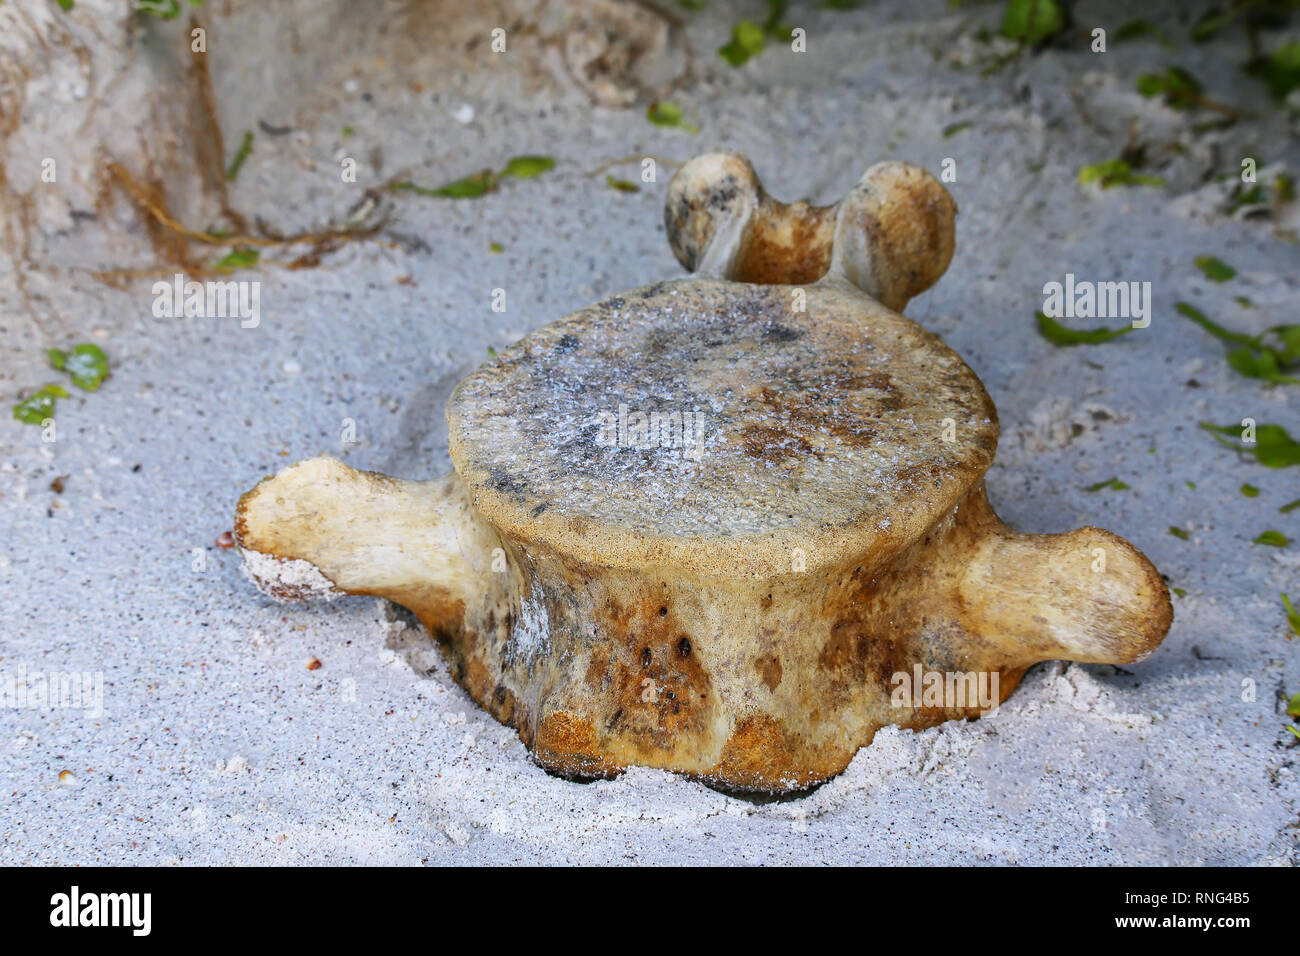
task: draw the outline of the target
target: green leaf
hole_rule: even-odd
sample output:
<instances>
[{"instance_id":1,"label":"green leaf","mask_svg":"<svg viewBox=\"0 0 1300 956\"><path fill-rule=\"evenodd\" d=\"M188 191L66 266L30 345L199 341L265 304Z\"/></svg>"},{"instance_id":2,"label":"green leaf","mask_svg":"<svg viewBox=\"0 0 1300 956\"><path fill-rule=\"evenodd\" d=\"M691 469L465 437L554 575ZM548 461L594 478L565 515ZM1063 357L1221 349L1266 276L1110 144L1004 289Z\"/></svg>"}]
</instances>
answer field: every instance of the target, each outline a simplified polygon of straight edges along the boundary
<instances>
[{"instance_id":1,"label":"green leaf","mask_svg":"<svg viewBox=\"0 0 1300 956\"><path fill-rule=\"evenodd\" d=\"M1300 637L1300 612L1297 612L1286 593L1281 593L1281 599L1285 609L1288 623L1294 634Z\"/></svg>"},{"instance_id":2,"label":"green leaf","mask_svg":"<svg viewBox=\"0 0 1300 956\"><path fill-rule=\"evenodd\" d=\"M1289 540L1285 535L1278 531L1274 530L1268 530L1263 532L1257 537L1253 539L1253 543L1267 545L1277 547L1285 547L1289 544Z\"/></svg>"},{"instance_id":3,"label":"green leaf","mask_svg":"<svg viewBox=\"0 0 1300 956\"><path fill-rule=\"evenodd\" d=\"M1288 699L1286 711L1289 717L1300 718L1300 693L1292 696Z\"/></svg>"},{"instance_id":4,"label":"green leaf","mask_svg":"<svg viewBox=\"0 0 1300 956\"><path fill-rule=\"evenodd\" d=\"M1079 174L1079 182L1084 185L1097 181L1102 189L1107 189L1117 185L1128 186L1144 185L1153 186L1164 186L1164 178L1134 173L1129 163L1122 159L1112 159L1081 167Z\"/></svg>"},{"instance_id":5,"label":"green leaf","mask_svg":"<svg viewBox=\"0 0 1300 956\"><path fill-rule=\"evenodd\" d=\"M1288 513L1300 507L1300 499L1296 499L1282 506L1278 509L1280 513Z\"/></svg>"},{"instance_id":6,"label":"green leaf","mask_svg":"<svg viewBox=\"0 0 1300 956\"><path fill-rule=\"evenodd\" d=\"M75 8L75 0L57 0L58 4L64 12L69 12Z\"/></svg>"},{"instance_id":7,"label":"green leaf","mask_svg":"<svg viewBox=\"0 0 1300 956\"><path fill-rule=\"evenodd\" d=\"M633 193L639 191L639 186L633 182L623 179L616 178L609 174L606 174L606 182L609 187L619 191Z\"/></svg>"},{"instance_id":8,"label":"green leaf","mask_svg":"<svg viewBox=\"0 0 1300 956\"><path fill-rule=\"evenodd\" d=\"M47 349L47 356L51 364L55 369L66 372L77 386L88 391L95 391L108 375L109 367L107 357L100 347L92 343L82 343L73 346L70 353L55 349Z\"/></svg>"},{"instance_id":9,"label":"green leaf","mask_svg":"<svg viewBox=\"0 0 1300 956\"><path fill-rule=\"evenodd\" d=\"M1175 595L1176 595L1180 598L1184 598L1187 593L1185 589L1174 587L1171 589Z\"/></svg>"},{"instance_id":10,"label":"green leaf","mask_svg":"<svg viewBox=\"0 0 1300 956\"><path fill-rule=\"evenodd\" d=\"M1246 207L1267 206L1275 203L1289 203L1295 199L1295 183L1291 177L1281 172L1275 176L1271 185L1261 182L1250 184L1248 188L1244 188L1244 184L1236 184L1234 192L1226 204L1225 212L1231 215Z\"/></svg>"},{"instance_id":11,"label":"green leaf","mask_svg":"<svg viewBox=\"0 0 1300 956\"><path fill-rule=\"evenodd\" d=\"M39 426L45 420L53 417L58 398L67 398L70 394L58 384L47 384L26 398L13 405L13 417L20 422Z\"/></svg>"},{"instance_id":12,"label":"green leaf","mask_svg":"<svg viewBox=\"0 0 1300 956\"><path fill-rule=\"evenodd\" d=\"M973 125L971 121L964 121L951 124L945 127L942 132L942 138L947 139L969 128Z\"/></svg>"},{"instance_id":13,"label":"green leaf","mask_svg":"<svg viewBox=\"0 0 1300 956\"><path fill-rule=\"evenodd\" d=\"M651 103L647 110L647 117L649 121L659 126L680 128L692 134L698 134L699 128L685 120L681 107L672 102L663 101Z\"/></svg>"},{"instance_id":14,"label":"green leaf","mask_svg":"<svg viewBox=\"0 0 1300 956\"><path fill-rule=\"evenodd\" d=\"M1227 206L1227 212L1231 214L1244 207L1264 204L1268 201L1262 184L1256 182L1247 189L1240 189L1233 195Z\"/></svg>"},{"instance_id":15,"label":"green leaf","mask_svg":"<svg viewBox=\"0 0 1300 956\"><path fill-rule=\"evenodd\" d=\"M403 181L391 184L390 189L394 191L409 191L421 196L441 198L477 198L495 190L499 180L492 170L486 169L438 188L431 188L420 186L410 181Z\"/></svg>"},{"instance_id":16,"label":"green leaf","mask_svg":"<svg viewBox=\"0 0 1300 956\"><path fill-rule=\"evenodd\" d=\"M511 158L500 174L502 177L531 178L554 168L556 162L553 157L540 155L524 155Z\"/></svg>"},{"instance_id":17,"label":"green leaf","mask_svg":"<svg viewBox=\"0 0 1300 956\"><path fill-rule=\"evenodd\" d=\"M678 6L694 12L702 10L707 6L707 0L676 0Z\"/></svg>"},{"instance_id":18,"label":"green leaf","mask_svg":"<svg viewBox=\"0 0 1300 956\"><path fill-rule=\"evenodd\" d=\"M1256 430L1255 455L1259 463L1271 468L1280 468L1300 464L1300 443L1292 440L1283 426L1273 425L1259 425Z\"/></svg>"},{"instance_id":19,"label":"green leaf","mask_svg":"<svg viewBox=\"0 0 1300 956\"><path fill-rule=\"evenodd\" d=\"M1286 353L1300 355L1300 324L1288 324L1270 327L1269 332L1274 333L1282 343Z\"/></svg>"},{"instance_id":20,"label":"green leaf","mask_svg":"<svg viewBox=\"0 0 1300 956\"><path fill-rule=\"evenodd\" d=\"M226 175L227 181L234 181L252 150L254 136L251 131L245 131L241 144L234 157Z\"/></svg>"},{"instance_id":21,"label":"green leaf","mask_svg":"<svg viewBox=\"0 0 1300 956\"><path fill-rule=\"evenodd\" d=\"M1300 87L1300 41L1293 41L1280 47L1269 54L1260 57L1250 63L1246 69L1266 83L1272 95L1279 99L1283 99L1293 90Z\"/></svg>"},{"instance_id":22,"label":"green leaf","mask_svg":"<svg viewBox=\"0 0 1300 956\"><path fill-rule=\"evenodd\" d=\"M1224 341L1244 346L1253 347L1258 344L1258 339L1255 337L1229 331L1210 320L1196 308L1186 302L1178 302L1175 307L1176 311L1195 322L1207 331Z\"/></svg>"},{"instance_id":23,"label":"green leaf","mask_svg":"<svg viewBox=\"0 0 1300 956\"><path fill-rule=\"evenodd\" d=\"M147 14L163 20L171 20L177 18L181 11L179 0L134 0L134 7L140 14Z\"/></svg>"},{"instance_id":24,"label":"green leaf","mask_svg":"<svg viewBox=\"0 0 1300 956\"><path fill-rule=\"evenodd\" d=\"M785 15L789 0L767 0L768 14L762 26L765 33L772 38L780 40L786 40L790 39L792 28L781 23L782 19ZM856 4L856 0L830 0L825 4L828 8L849 9L853 6L843 5L834 8L832 4L838 2L842 4Z\"/></svg>"},{"instance_id":25,"label":"green leaf","mask_svg":"<svg viewBox=\"0 0 1300 956\"><path fill-rule=\"evenodd\" d=\"M1300 362L1300 325L1280 325L1269 328L1265 337L1270 336L1276 339L1280 347L1265 345L1261 347L1273 352L1277 358L1280 366L1287 367Z\"/></svg>"},{"instance_id":26,"label":"green leaf","mask_svg":"<svg viewBox=\"0 0 1300 956\"><path fill-rule=\"evenodd\" d=\"M1114 42L1123 42L1148 37L1154 39L1162 45L1168 48L1174 46L1171 38L1159 27L1150 20L1134 20L1126 23L1117 28L1113 36Z\"/></svg>"},{"instance_id":27,"label":"green leaf","mask_svg":"<svg viewBox=\"0 0 1300 956\"><path fill-rule=\"evenodd\" d=\"M749 20L742 20L733 27L730 41L718 49L718 54L733 67L739 67L764 50L766 36L764 26Z\"/></svg>"},{"instance_id":28,"label":"green leaf","mask_svg":"<svg viewBox=\"0 0 1300 956\"><path fill-rule=\"evenodd\" d=\"M1181 539L1186 540L1190 537L1189 533L1185 530L1176 526L1169 526L1168 531L1171 534Z\"/></svg>"},{"instance_id":29,"label":"green leaf","mask_svg":"<svg viewBox=\"0 0 1300 956\"><path fill-rule=\"evenodd\" d=\"M1293 365L1300 363L1300 326L1286 325L1272 327L1267 334L1275 336L1282 348L1268 344L1263 336L1251 336L1228 330L1210 320L1196 308L1187 303L1180 302L1175 305L1177 311L1195 322L1215 337L1241 347L1228 351L1227 360L1232 368L1245 376L1264 380L1274 384L1300 384L1300 378L1282 374Z\"/></svg>"},{"instance_id":30,"label":"green leaf","mask_svg":"<svg viewBox=\"0 0 1300 956\"><path fill-rule=\"evenodd\" d=\"M1291 439L1284 427L1273 424L1257 425L1255 431L1255 442L1248 444L1241 441L1242 427L1237 425L1219 426L1203 421L1198 423L1201 428L1215 434L1216 440L1238 451L1253 455L1260 464L1272 468L1280 468L1300 464L1300 444ZM1232 436L1237 441L1228 441L1220 435Z\"/></svg>"},{"instance_id":31,"label":"green leaf","mask_svg":"<svg viewBox=\"0 0 1300 956\"><path fill-rule=\"evenodd\" d=\"M1130 486L1123 482L1117 477L1112 478L1086 487L1083 490L1087 492L1096 492L1105 489L1120 491L1130 490Z\"/></svg>"},{"instance_id":32,"label":"green leaf","mask_svg":"<svg viewBox=\"0 0 1300 956\"><path fill-rule=\"evenodd\" d=\"M1209 280L1216 282L1223 282L1233 279L1237 274L1235 269L1213 256L1201 256L1194 259L1195 264Z\"/></svg>"},{"instance_id":33,"label":"green leaf","mask_svg":"<svg viewBox=\"0 0 1300 956\"><path fill-rule=\"evenodd\" d=\"M1258 488L1248 483L1243 483L1240 487L1240 493L1244 496L1250 498L1255 498L1259 496L1260 492Z\"/></svg>"},{"instance_id":34,"label":"green leaf","mask_svg":"<svg viewBox=\"0 0 1300 956\"><path fill-rule=\"evenodd\" d=\"M1190 37L1194 42L1201 43L1210 39L1238 16L1238 10L1229 10L1225 11L1216 7L1212 7L1203 13L1193 24L1189 32Z\"/></svg>"},{"instance_id":35,"label":"green leaf","mask_svg":"<svg viewBox=\"0 0 1300 956\"><path fill-rule=\"evenodd\" d=\"M1300 381L1280 375L1276 358L1271 352L1260 352L1250 348L1239 348L1228 352L1227 359L1230 366L1244 376L1279 383L1296 383Z\"/></svg>"},{"instance_id":36,"label":"green leaf","mask_svg":"<svg viewBox=\"0 0 1300 956\"><path fill-rule=\"evenodd\" d=\"M1059 0L1010 0L1006 9L1000 31L1002 36L1029 46L1039 46L1062 32L1066 23L1064 10Z\"/></svg>"},{"instance_id":37,"label":"green leaf","mask_svg":"<svg viewBox=\"0 0 1300 956\"><path fill-rule=\"evenodd\" d=\"M1292 202L1295 198L1295 187L1294 180L1288 175L1284 173L1279 173L1275 176L1274 183L1275 194L1280 202Z\"/></svg>"},{"instance_id":38,"label":"green leaf","mask_svg":"<svg viewBox=\"0 0 1300 956\"><path fill-rule=\"evenodd\" d=\"M1295 737L1300 738L1300 729L1298 729L1294 726L1290 725L1283 725L1286 729L1292 733Z\"/></svg>"},{"instance_id":39,"label":"green leaf","mask_svg":"<svg viewBox=\"0 0 1300 956\"><path fill-rule=\"evenodd\" d=\"M1064 327L1040 311L1036 313L1039 333L1057 347L1065 347L1089 344L1102 344L1134 330L1131 325L1119 329L1101 328L1089 330L1075 330Z\"/></svg>"},{"instance_id":40,"label":"green leaf","mask_svg":"<svg viewBox=\"0 0 1300 956\"><path fill-rule=\"evenodd\" d=\"M1197 105L1201 98L1203 87L1195 77L1183 68L1176 66L1169 66L1162 74L1142 74L1137 78L1136 89L1142 95L1148 97L1163 95L1166 103L1171 106L1180 109Z\"/></svg>"},{"instance_id":41,"label":"green leaf","mask_svg":"<svg viewBox=\"0 0 1300 956\"><path fill-rule=\"evenodd\" d=\"M213 268L219 271L232 271L243 268L250 268L258 263L260 256L259 249L251 247L238 247L233 249L225 256L214 264Z\"/></svg>"},{"instance_id":42,"label":"green leaf","mask_svg":"<svg viewBox=\"0 0 1300 956\"><path fill-rule=\"evenodd\" d=\"M495 242L491 242L489 245L490 252L495 253L503 253L505 248L501 243Z\"/></svg>"},{"instance_id":43,"label":"green leaf","mask_svg":"<svg viewBox=\"0 0 1300 956\"><path fill-rule=\"evenodd\" d=\"M1137 92L1146 97L1152 97L1163 92L1165 87L1162 79L1159 75L1153 74L1142 74L1138 76L1135 84Z\"/></svg>"}]
</instances>

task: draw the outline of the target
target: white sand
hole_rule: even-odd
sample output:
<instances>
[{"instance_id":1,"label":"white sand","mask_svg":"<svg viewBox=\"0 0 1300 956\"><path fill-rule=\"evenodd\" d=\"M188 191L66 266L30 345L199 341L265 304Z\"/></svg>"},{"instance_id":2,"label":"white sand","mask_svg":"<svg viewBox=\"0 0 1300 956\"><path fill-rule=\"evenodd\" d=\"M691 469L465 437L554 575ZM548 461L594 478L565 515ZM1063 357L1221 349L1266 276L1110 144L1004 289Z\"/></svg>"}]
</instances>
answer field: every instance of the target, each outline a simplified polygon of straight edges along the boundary
<instances>
[{"instance_id":1,"label":"white sand","mask_svg":"<svg viewBox=\"0 0 1300 956\"><path fill-rule=\"evenodd\" d=\"M113 290L88 271L153 262L138 219L121 203L87 220L105 155L140 173L142 141L162 157L168 141L147 116L183 86L165 65L186 27L170 23L123 56L122 3L81 0L69 21L91 56L25 47L30 78L0 89L4 104L24 103L22 128L0 141L6 242L0 245L0 377L6 397L55 379L43 349L99 341L113 361L112 379L59 405L57 443L41 444L39 428L0 422L0 671L103 673L105 714L19 708L0 713L0 863L509 862L1294 863L1297 837L1295 751L1276 694L1300 690L1300 641L1288 640L1278 592L1300 596L1294 553L1249 544L1266 527L1298 539L1295 475L1240 461L1196 427L1197 420L1281 422L1300 435L1297 392L1242 379L1223 363L1223 347L1172 311L1184 298L1235 329L1297 320L1296 247L1272 237L1267 223L1230 219L1182 198L1238 165L1244 143L1267 145L1260 162L1300 164L1286 120L1234 66L1246 56L1236 36L1176 53L1218 98L1263 112L1229 131L1191 135L1197 120L1136 96L1132 78L1175 57L1151 42L1040 55L981 78L973 32L999 15L992 5L952 13L944 1L870 4L872 11L803 13L815 56L772 50L737 72L712 55L743 8L718 1L689 21L701 79L673 94L702 129L698 136L650 125L639 108L592 107L552 49L541 64L465 50L454 22L444 43L422 42L391 5L362 16L340 1L299 5L297 48L273 50L263 5L237 1L204 15L229 157L245 129L256 130L254 150L230 191L233 204L286 231L341 220L371 186L400 171L432 187L521 153L555 154L556 170L471 202L398 196L386 242L349 246L308 271L266 268L235 277L261 279L262 320L154 318L148 278ZM238 552L215 549L241 491L287 462L323 452L406 477L432 477L447 468L444 400L464 372L523 332L620 289L680 274L663 237L660 206L668 174L632 195L587 174L607 161L642 152L680 160L720 146L746 151L776 196L833 201L876 159L957 160L958 252L948 275L908 311L965 357L998 403L1005 440L989 488L1002 517L1029 532L1100 524L1134 540L1185 595L1163 648L1124 674L1106 666L1038 666L994 719L913 733L884 730L843 775L806 797L763 805L646 769L587 786L550 777L533 765L513 732L487 717L456 687L425 637L375 600L352 598L288 609L265 600L238 572ZM1099 348L1053 349L1032 329L1043 286L1071 271L1081 278L1151 280L1157 309L1151 328ZM1075 185L1078 166L1118 155L1136 117L1170 187L1089 191ZM0 45L11 51L32 28L52 37L65 15L53 4L10 0L0 7ZM1078 4L1079 27L1131 20L1130 5ZM216 214L197 189L177 196L178 215L202 227ZM1236 265L1237 280L1209 284L1191 261L1209 253ZM58 184L39 182L44 156L59 159ZM1129 492L1081 492L1115 474ZM340 162L358 159L358 183L341 182ZM507 312L490 311L491 289L507 289ZM267 136L257 121L295 131Z\"/></svg>"}]
</instances>

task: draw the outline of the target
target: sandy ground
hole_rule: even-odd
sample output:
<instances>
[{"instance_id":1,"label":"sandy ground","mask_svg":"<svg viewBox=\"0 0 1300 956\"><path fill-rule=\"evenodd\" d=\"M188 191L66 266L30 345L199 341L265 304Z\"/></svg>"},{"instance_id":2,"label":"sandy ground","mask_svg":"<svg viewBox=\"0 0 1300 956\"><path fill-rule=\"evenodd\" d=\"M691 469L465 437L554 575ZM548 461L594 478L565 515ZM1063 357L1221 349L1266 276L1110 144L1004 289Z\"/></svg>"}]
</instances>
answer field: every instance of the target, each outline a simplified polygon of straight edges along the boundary
<instances>
[{"instance_id":1,"label":"sandy ground","mask_svg":"<svg viewBox=\"0 0 1300 956\"><path fill-rule=\"evenodd\" d=\"M692 75L670 94L701 132L654 127L639 106L596 105L566 66L563 45L529 40L527 15L515 53L493 60L485 48L495 10L461 18L450 4L280 4L220 3L203 10L227 160L248 128L255 147L229 192L232 206L287 231L336 223L374 186L401 172L434 186L522 153L553 154L557 168L473 202L385 196L390 221L376 241L351 243L304 271L266 265L237 277L261 280L261 321L155 318L150 283L177 270L158 261L137 213L119 192L95 204L107 156L140 172L151 157L174 185L192 137L167 125L184 22L129 30L116 4L85 1L73 12L22 0L0 11L27 18L2 43L26 46L26 74L0 89L11 109L2 142L7 240L0 261L1 388L7 399L52 380L43 349L93 340L111 357L110 380L59 405L56 442L6 417L0 425L0 673L102 673L104 711L13 707L0 714L0 863L774 863L1293 864L1297 840L1295 750L1277 695L1300 691L1300 641L1289 639L1279 592L1300 593L1300 550L1251 544L1268 527L1300 539L1300 512L1276 512L1299 493L1294 469L1269 470L1218 445L1195 423L1253 418L1300 431L1296 387L1268 388L1229 369L1221 345L1173 311L1181 299L1244 331L1296 320L1298 251L1273 222L1226 216L1216 206L1243 156L1298 171L1297 121L1235 68L1247 55L1239 34L1171 51L1148 39L1088 51L1086 29L1130 20L1131 4L1078 4L1073 48L1020 57L987 77L979 27L997 27L1000 4L872 3L869 11L796 10L786 18L808 29L809 54L774 47L738 71L713 55L745 5L714 2L669 38L696 51ZM443 403L455 383L495 348L606 293L681 273L664 240L660 208L670 166L636 194L607 188L597 166L643 153L677 161L717 147L746 151L776 196L832 202L877 158L957 165L958 253L946 277L908 311L966 357L998 404L1004 433L988 490L1003 519L1025 531L1060 531L1092 523L1128 536L1181 591L1170 636L1150 659L1130 667L1039 665L994 719L912 733L885 729L839 778L795 800L745 800L654 770L585 785L550 777L452 682L438 652L404 614L371 598L286 608L261 597L239 573L237 553L215 547L242 490L290 461L322 452L405 477L432 477L448 469ZM1064 276L1151 281L1155 307L1151 328L1103 346L1055 349L1033 329L1044 283ZM1178 112L1133 93L1135 76L1182 63L1219 99L1256 113L1229 129L1193 132L1205 111ZM1133 123L1165 188L1081 188L1078 167L1120 154ZM172 208L198 229L219 224L211 196L176 188ZM1209 283L1192 260L1214 254L1238 269L1231 283ZM114 267L148 273L115 289L91 273ZM1150 15L1182 38L1190 14ZM41 183L40 160L61 158L59 182ZM71 39L42 51L31 37L64 30ZM507 289L507 312L490 311L491 289ZM1083 491L1115 475L1129 491ZM358 182L341 182L339 166L356 157Z\"/></svg>"}]
</instances>

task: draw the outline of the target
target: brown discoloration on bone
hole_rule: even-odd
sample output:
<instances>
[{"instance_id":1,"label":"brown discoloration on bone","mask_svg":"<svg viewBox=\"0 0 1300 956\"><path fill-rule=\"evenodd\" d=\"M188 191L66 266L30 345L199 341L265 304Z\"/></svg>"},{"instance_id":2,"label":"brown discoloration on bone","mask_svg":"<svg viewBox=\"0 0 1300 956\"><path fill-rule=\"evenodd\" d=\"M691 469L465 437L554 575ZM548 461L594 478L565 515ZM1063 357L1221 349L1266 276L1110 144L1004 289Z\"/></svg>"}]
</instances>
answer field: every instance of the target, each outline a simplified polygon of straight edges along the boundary
<instances>
[{"instance_id":1,"label":"brown discoloration on bone","mask_svg":"<svg viewBox=\"0 0 1300 956\"><path fill-rule=\"evenodd\" d=\"M534 758L546 768L561 775L585 778L609 777L625 770L626 766L613 761L598 747L596 732L591 720L583 715L565 711L557 711L548 715L539 726L532 746Z\"/></svg>"},{"instance_id":2,"label":"brown discoloration on bone","mask_svg":"<svg viewBox=\"0 0 1300 956\"><path fill-rule=\"evenodd\" d=\"M835 206L814 207L804 202L782 203L767 195L748 161L736 154L715 154L688 162L671 180L665 210L665 223L671 245L679 261L691 272L706 266L706 257L726 247L726 276L738 281L769 285L808 284L824 277L830 265L836 214Z\"/></svg>"},{"instance_id":3,"label":"brown discoloration on bone","mask_svg":"<svg viewBox=\"0 0 1300 956\"><path fill-rule=\"evenodd\" d=\"M689 271L696 271L703 263L705 253L713 243L720 228L725 232L729 225L746 222L758 202L761 187L751 164L740 154L712 154L687 163L671 180L664 210L665 227L670 245L679 262Z\"/></svg>"},{"instance_id":4,"label":"brown discoloration on bone","mask_svg":"<svg viewBox=\"0 0 1300 956\"><path fill-rule=\"evenodd\" d=\"M815 282L827 273L831 259L831 241L834 229L835 211L833 207L810 207L807 203L782 204L767 197L751 222L733 263L730 277L742 282L762 284L805 284Z\"/></svg>"},{"instance_id":5,"label":"brown discoloration on bone","mask_svg":"<svg viewBox=\"0 0 1300 956\"><path fill-rule=\"evenodd\" d=\"M783 670L779 655L773 651L758 657L755 661L755 666L763 681L770 691L775 691L781 682Z\"/></svg>"},{"instance_id":6,"label":"brown discoloration on bone","mask_svg":"<svg viewBox=\"0 0 1300 956\"><path fill-rule=\"evenodd\" d=\"M812 454L820 456L810 443L801 436L779 428L752 425L744 427L743 434L745 453L751 457L773 462L779 462L791 457Z\"/></svg>"},{"instance_id":7,"label":"brown discoloration on bone","mask_svg":"<svg viewBox=\"0 0 1300 956\"><path fill-rule=\"evenodd\" d=\"M881 372L861 374L845 368L830 367L808 371L793 370L782 387L761 386L752 393L752 399L774 416L799 426L806 434L796 440L805 446L804 451L819 455L809 437L826 436L851 446L868 447L877 439L878 430L875 424L883 414L899 411L904 407L904 399L895 392L889 374Z\"/></svg>"},{"instance_id":8,"label":"brown discoloration on bone","mask_svg":"<svg viewBox=\"0 0 1300 956\"><path fill-rule=\"evenodd\" d=\"M954 250L956 205L944 186L923 170L903 163L881 163L869 169L855 189L841 202L835 236L836 264L848 279L891 309L901 310L908 301L937 282L950 263Z\"/></svg>"},{"instance_id":9,"label":"brown discoloration on bone","mask_svg":"<svg viewBox=\"0 0 1300 956\"><path fill-rule=\"evenodd\" d=\"M596 616L596 634L608 638L591 648L592 659L602 677L600 685L592 688L604 712L611 714L608 730L637 737L639 747L659 751L671 751L684 735L699 736L712 714L714 704L709 676L690 636L684 633L676 613L667 609L659 595L653 593L628 606L612 595ZM683 642L688 650L682 654Z\"/></svg>"},{"instance_id":10,"label":"brown discoloration on bone","mask_svg":"<svg viewBox=\"0 0 1300 956\"><path fill-rule=\"evenodd\" d=\"M767 714L757 713L741 717L727 743L713 775L735 789L748 790L769 789L772 781L780 781L782 790L803 789L825 778L817 768L809 767L791 768L784 756L800 746L798 740L790 735L780 722Z\"/></svg>"},{"instance_id":11,"label":"brown discoloration on bone","mask_svg":"<svg viewBox=\"0 0 1300 956\"><path fill-rule=\"evenodd\" d=\"M477 634L471 630L464 630L463 607L461 616L444 618L436 623L437 631L431 631L447 657L452 676L470 695L498 719L508 723L513 712L513 693L498 683L496 674L492 673L482 656L469 651L477 645ZM497 687L502 687L505 693L498 694Z\"/></svg>"},{"instance_id":12,"label":"brown discoloration on bone","mask_svg":"<svg viewBox=\"0 0 1300 956\"><path fill-rule=\"evenodd\" d=\"M889 162L874 164L844 199L831 206L813 207L803 202L783 204L767 194L748 160L736 153L722 153L698 157L680 168L671 181L664 214L669 240L680 262L690 271L701 270L743 282L763 284L808 284L829 276L846 278L890 309L901 310L909 300L934 284L947 268L954 252L956 206L946 189L925 170L904 163Z\"/></svg>"}]
</instances>

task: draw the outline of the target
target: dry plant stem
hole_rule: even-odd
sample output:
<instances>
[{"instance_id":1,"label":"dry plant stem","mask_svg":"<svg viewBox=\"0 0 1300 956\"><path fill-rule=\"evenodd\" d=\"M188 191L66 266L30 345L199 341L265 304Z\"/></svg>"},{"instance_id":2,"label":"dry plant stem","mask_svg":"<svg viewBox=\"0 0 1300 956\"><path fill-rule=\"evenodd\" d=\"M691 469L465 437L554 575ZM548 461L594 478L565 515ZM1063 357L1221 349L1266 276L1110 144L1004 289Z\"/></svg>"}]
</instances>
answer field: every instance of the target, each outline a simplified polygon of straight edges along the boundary
<instances>
[{"instance_id":1,"label":"dry plant stem","mask_svg":"<svg viewBox=\"0 0 1300 956\"><path fill-rule=\"evenodd\" d=\"M171 214L162 188L144 186L119 162L111 159L105 166L107 182L121 185L132 201L147 217L155 248L164 254L167 261L199 276L211 274L211 270L201 263L193 261L185 245L185 239L211 246L272 248L308 244L316 247L287 265L292 269L310 268L318 264L321 256L348 241L371 238L385 226L383 222L364 228L329 229L282 236L271 236L261 227L261 235L250 234L246 217L233 208L229 200L225 167L224 140L206 53L191 52L192 94L197 104L191 114L202 118L201 127L193 130L195 161L205 188L218 199L224 216L239 230L239 234L218 236L188 227ZM111 269L91 273L102 281L112 281L157 274L158 270ZM197 20L191 17L190 30L202 28Z\"/></svg>"},{"instance_id":2,"label":"dry plant stem","mask_svg":"<svg viewBox=\"0 0 1300 956\"><path fill-rule=\"evenodd\" d=\"M297 234L276 238L248 235L231 235L219 236L191 229L178 221L163 207L159 198L153 197L118 163L110 161L108 168L113 177L122 185L139 208L167 229L192 240L215 246L241 246L278 247L340 239L360 239L374 235L380 227L375 226L360 230L330 230Z\"/></svg>"},{"instance_id":3,"label":"dry plant stem","mask_svg":"<svg viewBox=\"0 0 1300 956\"><path fill-rule=\"evenodd\" d=\"M646 158L653 159L656 163L673 168L678 168L682 166L681 162L652 154L645 153L641 154L635 154L610 161L586 174L590 177L598 176L617 166L633 162L640 162Z\"/></svg>"},{"instance_id":4,"label":"dry plant stem","mask_svg":"<svg viewBox=\"0 0 1300 956\"><path fill-rule=\"evenodd\" d=\"M205 127L194 131L196 156L200 173L206 189L218 198L223 213L238 230L247 231L247 223L243 216L230 206L225 168L225 153L224 138L209 69L208 53L191 50L190 62L198 108L197 112L205 121ZM191 16L190 23L191 34L202 26Z\"/></svg>"}]
</instances>

